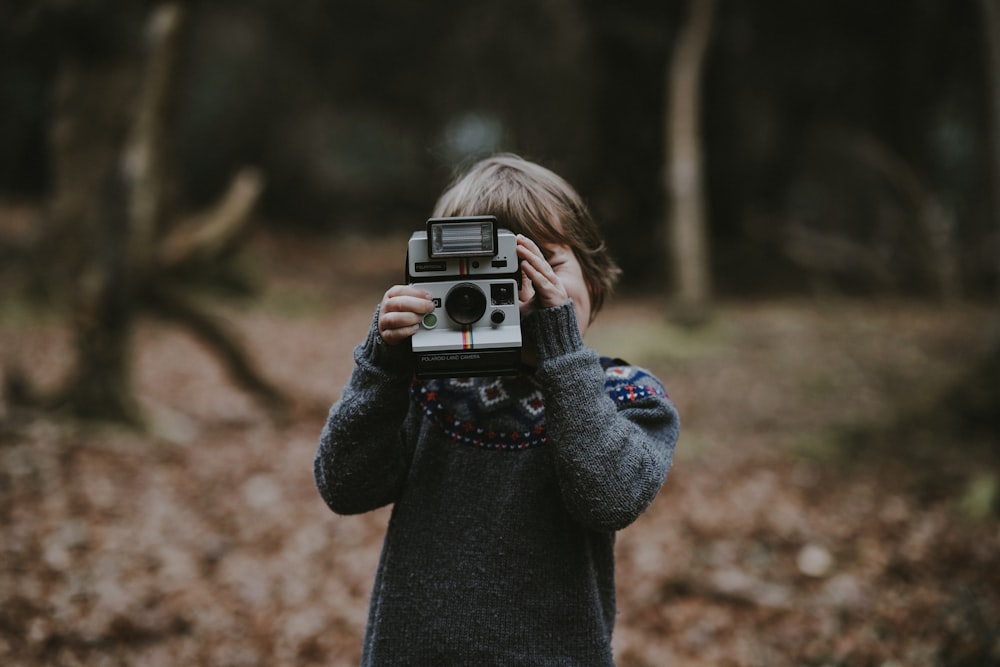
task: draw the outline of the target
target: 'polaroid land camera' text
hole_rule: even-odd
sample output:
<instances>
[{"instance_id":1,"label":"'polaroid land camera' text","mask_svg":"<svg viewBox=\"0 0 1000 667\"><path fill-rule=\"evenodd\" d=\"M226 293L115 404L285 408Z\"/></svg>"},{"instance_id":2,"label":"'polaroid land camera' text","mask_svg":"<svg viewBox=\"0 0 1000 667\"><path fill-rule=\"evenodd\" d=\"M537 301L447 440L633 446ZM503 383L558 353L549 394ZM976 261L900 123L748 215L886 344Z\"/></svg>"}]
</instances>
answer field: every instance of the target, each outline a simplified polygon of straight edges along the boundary
<instances>
[{"instance_id":1,"label":"'polaroid land camera' text","mask_svg":"<svg viewBox=\"0 0 1000 667\"><path fill-rule=\"evenodd\" d=\"M516 374L520 364L522 342L518 301L520 270L516 250L516 236L507 229L499 229L494 216L451 217L427 220L426 231L414 232L409 240L407 258L407 283L417 283L431 294L436 310L423 317L420 328L412 338L412 347L416 357L416 375L423 378Z\"/></svg>"}]
</instances>

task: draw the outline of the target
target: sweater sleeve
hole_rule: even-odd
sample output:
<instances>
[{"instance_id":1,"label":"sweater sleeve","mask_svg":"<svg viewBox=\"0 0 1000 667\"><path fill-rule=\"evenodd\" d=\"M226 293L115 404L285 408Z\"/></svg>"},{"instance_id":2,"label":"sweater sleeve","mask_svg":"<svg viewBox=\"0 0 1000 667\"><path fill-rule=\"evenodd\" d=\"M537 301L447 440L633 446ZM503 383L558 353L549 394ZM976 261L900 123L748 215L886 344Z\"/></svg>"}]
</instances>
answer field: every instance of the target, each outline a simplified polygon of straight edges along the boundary
<instances>
[{"instance_id":1,"label":"sweater sleeve","mask_svg":"<svg viewBox=\"0 0 1000 667\"><path fill-rule=\"evenodd\" d=\"M395 501L404 481L412 452L408 450L404 434L409 406L409 388L412 376L407 345L387 346L377 338L378 309L376 310L367 338L354 349L355 368L338 401L332 406L321 434L318 448L314 458L314 476L320 495L333 511L340 514L355 514L375 509Z\"/></svg>"},{"instance_id":2,"label":"sweater sleeve","mask_svg":"<svg viewBox=\"0 0 1000 667\"><path fill-rule=\"evenodd\" d=\"M537 376L544 388L547 429L563 500L567 509L581 524L600 531L616 531L632 523L651 503L659 491L671 466L674 448L679 434L679 420L676 410L659 381L639 369L621 366L605 371L596 352L585 347L577 324L572 302L560 306L537 311L525 319L529 339L534 342L539 365Z\"/></svg>"}]
</instances>

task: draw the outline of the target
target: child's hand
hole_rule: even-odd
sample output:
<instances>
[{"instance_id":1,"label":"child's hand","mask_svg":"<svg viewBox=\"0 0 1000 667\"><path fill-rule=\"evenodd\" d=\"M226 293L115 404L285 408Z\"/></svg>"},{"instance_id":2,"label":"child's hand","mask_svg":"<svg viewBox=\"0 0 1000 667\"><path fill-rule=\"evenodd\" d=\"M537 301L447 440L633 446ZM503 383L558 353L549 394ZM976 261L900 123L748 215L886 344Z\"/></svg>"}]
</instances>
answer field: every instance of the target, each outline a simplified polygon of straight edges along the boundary
<instances>
[{"instance_id":1,"label":"child's hand","mask_svg":"<svg viewBox=\"0 0 1000 667\"><path fill-rule=\"evenodd\" d=\"M429 292L411 285L396 285L387 290L381 302L378 323L378 334L387 345L397 345L413 335L419 330L421 318L435 309Z\"/></svg>"},{"instance_id":2,"label":"child's hand","mask_svg":"<svg viewBox=\"0 0 1000 667\"><path fill-rule=\"evenodd\" d=\"M568 300L569 296L562 282L537 244L523 235L517 234L517 253L520 260L523 275L521 289L519 295L520 309L522 317L536 307L545 308L561 305Z\"/></svg>"}]
</instances>

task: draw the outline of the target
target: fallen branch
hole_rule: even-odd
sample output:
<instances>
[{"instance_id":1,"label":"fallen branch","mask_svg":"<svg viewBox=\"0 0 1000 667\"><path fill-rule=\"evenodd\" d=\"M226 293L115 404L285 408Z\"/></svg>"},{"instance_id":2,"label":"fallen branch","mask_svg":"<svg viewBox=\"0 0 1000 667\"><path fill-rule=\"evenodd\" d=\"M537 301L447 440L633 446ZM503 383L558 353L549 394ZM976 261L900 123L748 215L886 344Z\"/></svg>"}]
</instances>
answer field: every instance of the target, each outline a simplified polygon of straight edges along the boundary
<instances>
[{"instance_id":1,"label":"fallen branch","mask_svg":"<svg viewBox=\"0 0 1000 667\"><path fill-rule=\"evenodd\" d=\"M283 414L289 406L289 401L283 392L264 378L254 367L249 356L238 342L237 337L227 326L223 320L206 312L189 299L176 292L152 286L147 295L145 305L151 313L180 324L188 329L200 340L210 347L218 356L234 381L261 400L273 415Z\"/></svg>"}]
</instances>

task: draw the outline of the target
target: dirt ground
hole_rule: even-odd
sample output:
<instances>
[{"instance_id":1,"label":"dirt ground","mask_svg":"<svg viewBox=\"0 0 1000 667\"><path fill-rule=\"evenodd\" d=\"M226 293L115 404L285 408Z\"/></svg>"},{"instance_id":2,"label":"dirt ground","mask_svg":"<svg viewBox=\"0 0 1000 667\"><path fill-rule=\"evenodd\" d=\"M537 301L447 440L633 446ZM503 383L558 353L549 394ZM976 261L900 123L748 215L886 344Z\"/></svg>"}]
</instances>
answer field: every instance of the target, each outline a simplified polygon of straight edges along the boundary
<instances>
[{"instance_id":1,"label":"dirt ground","mask_svg":"<svg viewBox=\"0 0 1000 667\"><path fill-rule=\"evenodd\" d=\"M669 326L656 299L624 294L612 301L586 338L594 348L652 368L668 388L684 420L677 461L658 500L618 538L619 617L614 640L620 666L1000 666L1000 522L990 508L998 494L997 442L955 430L909 429L905 437L862 440L847 434L890 424L901 415L921 415L985 346L991 321L986 307L827 299L721 304L711 325L692 332ZM0 404L0 665L280 666L357 664L374 568L388 513L339 518L327 510L313 487L311 464L319 430L350 369L350 350L361 337L383 289L399 277L396 254L404 241L343 239L335 244L272 237L253 244L253 265L268 287L256 302L218 310L241 330L262 371L294 396L297 408L280 423L231 383L205 348L171 323L142 320L136 333L133 379L152 429L145 435L112 426L88 426ZM39 388L56 386L71 364L71 341L60 317L29 311L5 295L0 312L0 370L21 366Z\"/></svg>"}]
</instances>

